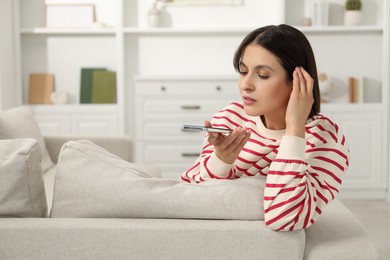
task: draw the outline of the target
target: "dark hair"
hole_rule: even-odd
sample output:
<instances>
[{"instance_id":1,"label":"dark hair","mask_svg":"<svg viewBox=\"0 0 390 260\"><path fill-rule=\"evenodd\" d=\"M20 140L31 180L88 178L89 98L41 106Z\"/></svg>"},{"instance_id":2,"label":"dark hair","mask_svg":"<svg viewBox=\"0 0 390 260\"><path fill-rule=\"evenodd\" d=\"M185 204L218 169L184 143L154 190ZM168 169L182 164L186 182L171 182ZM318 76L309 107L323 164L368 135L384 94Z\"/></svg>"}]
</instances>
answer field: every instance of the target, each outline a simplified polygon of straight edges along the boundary
<instances>
[{"instance_id":1,"label":"dark hair","mask_svg":"<svg viewBox=\"0 0 390 260\"><path fill-rule=\"evenodd\" d=\"M249 44L254 43L258 44L272 53L278 58L280 63L286 72L288 82L293 80L292 74L297 66L302 67L310 74L314 81L313 92L314 101L308 118L312 117L320 112L320 96L317 71L315 59L311 46L304 34L292 26L282 24L277 26L272 25L259 28L251 32L244 38L234 55L233 64L236 71L239 71L240 64L242 57L244 51Z\"/></svg>"}]
</instances>

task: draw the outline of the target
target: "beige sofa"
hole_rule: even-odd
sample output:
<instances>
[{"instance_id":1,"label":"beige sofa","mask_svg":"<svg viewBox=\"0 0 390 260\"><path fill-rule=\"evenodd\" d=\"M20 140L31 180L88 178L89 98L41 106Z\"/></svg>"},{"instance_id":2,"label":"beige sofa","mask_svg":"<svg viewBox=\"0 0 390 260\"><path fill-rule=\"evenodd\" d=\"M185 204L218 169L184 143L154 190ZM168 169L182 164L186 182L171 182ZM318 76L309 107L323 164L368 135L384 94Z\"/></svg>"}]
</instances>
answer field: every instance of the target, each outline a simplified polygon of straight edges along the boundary
<instances>
[{"instance_id":1,"label":"beige sofa","mask_svg":"<svg viewBox=\"0 0 390 260\"><path fill-rule=\"evenodd\" d=\"M266 228L257 207L260 186L255 186L244 181L237 183L208 184L194 187L184 183L159 179L155 168L131 164L126 161L132 158L131 140L126 137L90 137L93 143L87 141L65 142L80 137L44 137L45 145L51 159L56 163L59 154L59 163L53 167L49 167L43 175L39 171L40 150L35 139L0 140L0 242L0 259L316 259L382 259L362 226L349 210L337 199L331 203L317 222L306 230L287 232L276 232ZM25 183L10 189L7 180L11 183L15 175L21 175L19 182ZM195 199L204 196L213 199L203 200ZM228 189L231 197L225 197ZM10 193L1 195L8 189ZM51 217L46 213L51 209ZM168 194L170 199L164 198Z\"/></svg>"}]
</instances>

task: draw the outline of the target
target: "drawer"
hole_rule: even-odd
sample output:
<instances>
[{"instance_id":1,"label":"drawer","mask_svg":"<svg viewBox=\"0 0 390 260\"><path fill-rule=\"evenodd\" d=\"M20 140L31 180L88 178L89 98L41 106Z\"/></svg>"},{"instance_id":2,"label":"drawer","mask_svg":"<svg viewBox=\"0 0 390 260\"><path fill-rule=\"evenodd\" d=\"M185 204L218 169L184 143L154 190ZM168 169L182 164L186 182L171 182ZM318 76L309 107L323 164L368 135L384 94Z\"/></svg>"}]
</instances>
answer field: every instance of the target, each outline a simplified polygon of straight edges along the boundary
<instances>
[{"instance_id":1,"label":"drawer","mask_svg":"<svg viewBox=\"0 0 390 260\"><path fill-rule=\"evenodd\" d=\"M197 99L193 100L189 99L185 100L156 100L150 99L146 100L142 100L142 112L144 116L173 114L177 115L196 114L203 113L211 116L215 113L229 104L232 100L222 99L224 100L201 100Z\"/></svg>"},{"instance_id":2,"label":"drawer","mask_svg":"<svg viewBox=\"0 0 390 260\"><path fill-rule=\"evenodd\" d=\"M40 130L43 135L52 134L65 134L70 132L70 116L67 114L61 114L59 113L55 115L51 114L43 114L35 113L35 117L38 123Z\"/></svg>"},{"instance_id":3,"label":"drawer","mask_svg":"<svg viewBox=\"0 0 390 260\"><path fill-rule=\"evenodd\" d=\"M161 145L152 145L146 144L143 150L144 154L143 153L144 162L153 163L173 163L182 164L187 163L191 164L195 162L195 160L199 157L203 143L200 141L198 145L194 144L173 145L169 145L169 142L165 145L159 144Z\"/></svg>"},{"instance_id":4,"label":"drawer","mask_svg":"<svg viewBox=\"0 0 390 260\"><path fill-rule=\"evenodd\" d=\"M211 95L216 94L221 95L225 94L234 95L239 95L238 85L237 81L234 80L230 81L195 81L171 82L167 81L155 82L136 82L136 95L197 95Z\"/></svg>"},{"instance_id":5,"label":"drawer","mask_svg":"<svg viewBox=\"0 0 390 260\"><path fill-rule=\"evenodd\" d=\"M200 118L196 120L192 119L188 119L183 118L177 122L166 122L162 123L158 122L145 122L142 126L137 129L137 136L140 138L146 138L144 139L153 138L165 138L176 139L193 140L197 140L201 141L205 137L206 133L202 132L186 132L182 131L182 125L184 124L203 125L204 118Z\"/></svg>"},{"instance_id":6,"label":"drawer","mask_svg":"<svg viewBox=\"0 0 390 260\"><path fill-rule=\"evenodd\" d=\"M118 122L117 115L113 113L101 113L97 114L87 113L83 114L73 114L71 120L72 132L76 133L85 134L108 135L118 134Z\"/></svg>"}]
</instances>

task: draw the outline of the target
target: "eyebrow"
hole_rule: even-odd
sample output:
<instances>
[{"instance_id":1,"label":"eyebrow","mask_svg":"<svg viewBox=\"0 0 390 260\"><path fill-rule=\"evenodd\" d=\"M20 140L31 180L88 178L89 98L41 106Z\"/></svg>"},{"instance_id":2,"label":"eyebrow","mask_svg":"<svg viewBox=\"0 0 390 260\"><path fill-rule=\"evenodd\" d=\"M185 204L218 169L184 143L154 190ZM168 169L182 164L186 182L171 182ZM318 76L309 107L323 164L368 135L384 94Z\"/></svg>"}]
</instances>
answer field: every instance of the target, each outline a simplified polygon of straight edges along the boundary
<instances>
[{"instance_id":1,"label":"eyebrow","mask_svg":"<svg viewBox=\"0 0 390 260\"><path fill-rule=\"evenodd\" d=\"M263 69L265 68L270 70L274 72L276 71L271 67L267 65L263 65L261 64L256 66L255 65L255 69ZM240 61L239 65L241 66L242 65L246 67L247 68L249 67L247 66L246 66L244 62Z\"/></svg>"}]
</instances>

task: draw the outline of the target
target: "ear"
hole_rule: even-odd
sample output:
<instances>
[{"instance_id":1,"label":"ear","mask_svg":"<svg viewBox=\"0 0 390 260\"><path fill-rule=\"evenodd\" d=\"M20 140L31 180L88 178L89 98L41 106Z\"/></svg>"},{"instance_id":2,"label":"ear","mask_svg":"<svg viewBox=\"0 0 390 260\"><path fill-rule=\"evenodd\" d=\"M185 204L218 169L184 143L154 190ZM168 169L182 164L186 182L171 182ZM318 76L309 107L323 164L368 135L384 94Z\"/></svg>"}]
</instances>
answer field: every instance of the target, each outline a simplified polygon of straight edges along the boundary
<instances>
[{"instance_id":1,"label":"ear","mask_svg":"<svg viewBox=\"0 0 390 260\"><path fill-rule=\"evenodd\" d=\"M293 80L292 80L288 82L288 86L290 94L292 93L293 87Z\"/></svg>"}]
</instances>

